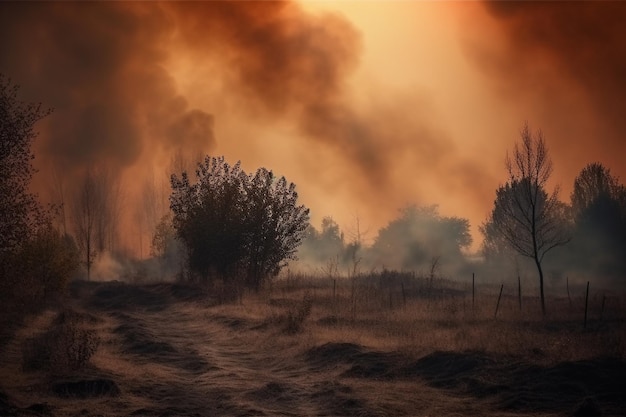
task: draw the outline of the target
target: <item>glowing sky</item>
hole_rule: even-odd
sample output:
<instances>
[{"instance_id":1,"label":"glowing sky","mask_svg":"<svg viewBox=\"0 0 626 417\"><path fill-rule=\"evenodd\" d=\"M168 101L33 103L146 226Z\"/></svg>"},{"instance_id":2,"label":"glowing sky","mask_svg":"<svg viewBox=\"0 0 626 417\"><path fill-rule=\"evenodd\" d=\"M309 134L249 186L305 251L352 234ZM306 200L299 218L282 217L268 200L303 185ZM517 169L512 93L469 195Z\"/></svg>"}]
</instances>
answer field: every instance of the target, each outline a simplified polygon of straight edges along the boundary
<instances>
[{"instance_id":1,"label":"glowing sky","mask_svg":"<svg viewBox=\"0 0 626 417\"><path fill-rule=\"evenodd\" d=\"M587 162L600 161L623 179L626 175L623 162L626 96L625 3L540 3L303 1L299 3L241 2L171 3L1 3L0 8L0 70L22 86L24 98L54 107L56 112L41 124L36 157L43 174L37 181L40 188L46 188L46 173L54 165L69 184L88 166L102 164L119 173L126 194L124 210L129 235L141 201L141 185L155 177L161 185L172 155L182 148L191 156L199 152L226 156L229 161L241 160L246 171L265 166L296 183L303 202L311 207L314 225L325 215L332 215L346 231L354 230L356 217L369 239L407 204L439 204L442 214L469 218L478 244L477 228L491 208L496 187L505 181L504 159L524 122L544 131L555 165L553 184L561 184L561 198L567 201L574 177ZM134 251L136 238L127 238L127 245Z\"/></svg>"}]
</instances>

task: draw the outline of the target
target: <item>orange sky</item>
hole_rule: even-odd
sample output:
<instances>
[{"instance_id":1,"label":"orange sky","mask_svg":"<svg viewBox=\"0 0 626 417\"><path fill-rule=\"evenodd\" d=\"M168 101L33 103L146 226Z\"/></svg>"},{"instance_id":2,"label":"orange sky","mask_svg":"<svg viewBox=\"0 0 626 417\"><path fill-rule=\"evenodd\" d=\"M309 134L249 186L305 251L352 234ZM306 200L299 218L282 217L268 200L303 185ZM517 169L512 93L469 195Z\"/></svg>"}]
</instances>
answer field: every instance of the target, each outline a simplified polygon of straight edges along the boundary
<instances>
[{"instance_id":1,"label":"orange sky","mask_svg":"<svg viewBox=\"0 0 626 417\"><path fill-rule=\"evenodd\" d=\"M296 183L303 202L312 208L312 221L317 226L324 215L332 215L348 233L354 229L356 217L369 240L406 204L439 204L442 214L469 218L477 247L480 237L476 230L491 209L496 187L505 181L504 158L524 122L544 131L555 165L553 184L561 184L561 199L568 200L574 177L587 162L600 161L623 179L626 175L623 159L625 50L621 16L626 18L626 7L616 3L561 5L554 3L484 4L480 2L411 2L303 1L299 3L139 3L91 4L61 3L0 6L2 46L0 70L22 86L25 97L55 107L55 113L42 123L37 156L43 174L54 164L70 184L86 165L105 164L119 174L126 192L124 207L128 246L137 250L136 212L142 203L142 187L147 180L162 184L172 156L182 146L191 156L201 152L226 156L229 161L241 160L246 171L265 166Z\"/></svg>"}]
</instances>

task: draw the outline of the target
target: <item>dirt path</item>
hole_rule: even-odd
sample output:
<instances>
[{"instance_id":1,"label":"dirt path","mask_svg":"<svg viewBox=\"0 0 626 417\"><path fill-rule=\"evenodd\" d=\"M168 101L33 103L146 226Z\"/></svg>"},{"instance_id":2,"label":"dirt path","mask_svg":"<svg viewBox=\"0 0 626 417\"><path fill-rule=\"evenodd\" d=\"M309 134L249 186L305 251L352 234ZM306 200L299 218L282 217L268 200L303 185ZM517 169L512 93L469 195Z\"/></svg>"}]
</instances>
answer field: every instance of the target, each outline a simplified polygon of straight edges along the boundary
<instances>
[{"instance_id":1,"label":"dirt path","mask_svg":"<svg viewBox=\"0 0 626 417\"><path fill-rule=\"evenodd\" d=\"M144 411L144 415L165 412L176 414L223 415L338 415L340 409L345 407L341 391L347 391L340 384L325 380L328 376L311 373L305 361L297 359L288 346L272 346L266 335L240 326L235 329L223 324L217 323L210 317L199 317L199 313L192 308L178 307L167 310L168 322L176 325L165 325L161 314L123 315L119 318L121 325L113 331L122 337L121 350L130 360L141 377L127 382L131 393L151 400L154 405ZM346 408L341 414L352 416L356 402L352 410Z\"/></svg>"},{"instance_id":2,"label":"dirt path","mask_svg":"<svg viewBox=\"0 0 626 417\"><path fill-rule=\"evenodd\" d=\"M167 289L155 287L148 291L141 291L123 286L116 288L96 286L88 291L84 289L71 302L73 310L92 318L90 328L96 329L100 338L100 345L88 369L63 375L50 376L43 372L21 373L21 347L26 339L44 331L55 317L51 311L39 317L17 335L6 351L9 355L2 359L3 375L19 375L19 380L14 379L3 385L15 407L12 412L16 415L32 415L173 416L297 416L386 415L370 408L350 386L337 380L334 375L347 367L337 367L337 372L315 372L303 354L301 340L297 337L282 336L279 329L269 327L263 323L223 316L191 300L179 300L167 293ZM97 392L86 392L60 399L50 387L61 382L75 384L93 381L113 381L119 389L119 395L101 395Z\"/></svg>"}]
</instances>

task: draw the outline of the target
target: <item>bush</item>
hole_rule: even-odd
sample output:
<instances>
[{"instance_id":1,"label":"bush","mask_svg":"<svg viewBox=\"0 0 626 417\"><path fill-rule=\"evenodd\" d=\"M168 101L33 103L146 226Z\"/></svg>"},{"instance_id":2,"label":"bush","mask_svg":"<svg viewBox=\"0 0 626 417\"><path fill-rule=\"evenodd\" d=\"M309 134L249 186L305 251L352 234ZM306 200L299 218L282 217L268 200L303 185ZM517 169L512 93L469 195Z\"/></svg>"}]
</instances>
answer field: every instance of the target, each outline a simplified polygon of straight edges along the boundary
<instances>
[{"instance_id":1,"label":"bush","mask_svg":"<svg viewBox=\"0 0 626 417\"><path fill-rule=\"evenodd\" d=\"M310 295L306 294L301 302L288 308L287 313L281 318L284 325L283 332L287 334L295 334L300 332L306 319L310 316L312 307L312 299Z\"/></svg>"},{"instance_id":2,"label":"bush","mask_svg":"<svg viewBox=\"0 0 626 417\"><path fill-rule=\"evenodd\" d=\"M99 340L95 332L81 327L79 317L67 311L59 314L53 328L24 342L22 368L26 371L33 371L42 370L63 373L84 368L98 348Z\"/></svg>"},{"instance_id":3,"label":"bush","mask_svg":"<svg viewBox=\"0 0 626 417\"><path fill-rule=\"evenodd\" d=\"M288 183L284 177L276 179L271 171L261 168L253 175L246 174L238 163L231 167L223 158L207 158L196 170L197 182L193 185L185 171L179 179L175 174L171 177L172 192L170 199L173 215L172 223L180 240L185 245L190 269L199 275L205 283L215 277L226 281L244 277L236 282L258 290L266 278L277 274L289 259L295 259L295 253L302 240L309 218L309 209L297 204L297 196L294 183Z\"/></svg>"},{"instance_id":4,"label":"bush","mask_svg":"<svg viewBox=\"0 0 626 417\"><path fill-rule=\"evenodd\" d=\"M19 313L23 314L35 311L42 306L53 297L64 292L71 277L78 267L78 253L72 239L68 236L61 236L59 232L51 227L45 227L38 231L33 238L25 242L15 251L3 254L0 258L0 284L5 310L10 306L14 313Z\"/></svg>"},{"instance_id":5,"label":"bush","mask_svg":"<svg viewBox=\"0 0 626 417\"><path fill-rule=\"evenodd\" d=\"M51 228L45 228L37 232L32 239L26 241L15 251L0 253L0 333L4 341L9 340L13 333L19 326L24 316L38 312L66 291L67 284L78 266L78 255L72 240L67 236L62 236L55 230Z\"/></svg>"}]
</instances>

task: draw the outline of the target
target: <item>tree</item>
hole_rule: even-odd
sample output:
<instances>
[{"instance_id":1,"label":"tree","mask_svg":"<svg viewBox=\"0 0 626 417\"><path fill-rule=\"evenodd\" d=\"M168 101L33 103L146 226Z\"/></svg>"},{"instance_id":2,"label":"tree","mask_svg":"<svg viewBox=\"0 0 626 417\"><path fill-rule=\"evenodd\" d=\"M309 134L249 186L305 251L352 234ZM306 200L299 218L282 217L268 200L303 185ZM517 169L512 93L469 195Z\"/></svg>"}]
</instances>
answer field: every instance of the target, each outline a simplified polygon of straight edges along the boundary
<instances>
[{"instance_id":1,"label":"tree","mask_svg":"<svg viewBox=\"0 0 626 417\"><path fill-rule=\"evenodd\" d=\"M34 104L22 102L17 98L19 88L0 73L0 252L10 251L17 248L22 241L35 231L40 224L44 213L34 194L30 193L28 189L32 176L35 170L31 162L34 156L31 150L31 145L37 134L34 128L35 123L50 114L52 111L42 109L41 104Z\"/></svg>"},{"instance_id":2,"label":"tree","mask_svg":"<svg viewBox=\"0 0 626 417\"><path fill-rule=\"evenodd\" d=\"M610 174L610 170L601 164L597 163L591 163L584 167L574 181L574 187L571 196L571 203L574 217L578 219L585 215L586 211L598 201L603 199L614 201L619 206L622 195L624 192L624 187L620 185L617 178Z\"/></svg>"},{"instance_id":3,"label":"tree","mask_svg":"<svg viewBox=\"0 0 626 417\"><path fill-rule=\"evenodd\" d=\"M87 280L89 280L91 269L97 253L96 248L96 218L98 209L98 205L96 188L96 182L92 175L88 172L83 181L74 197L72 209L73 213L74 227L74 231L81 256L82 262L85 266L87 271Z\"/></svg>"},{"instance_id":4,"label":"tree","mask_svg":"<svg viewBox=\"0 0 626 417\"><path fill-rule=\"evenodd\" d=\"M156 260L158 264L161 277L167 277L177 275L182 279L185 273L185 261L186 257L185 250L177 235L172 223L172 215L171 212L163 216L157 224L152 237L151 250L151 254Z\"/></svg>"},{"instance_id":5,"label":"tree","mask_svg":"<svg viewBox=\"0 0 626 417\"><path fill-rule=\"evenodd\" d=\"M298 203L294 183L288 183L284 177L276 179L270 170L260 169L253 175L248 175L241 169L240 162L231 167L222 157L212 158L207 156L196 171L197 182L192 185L186 172L171 177L172 192L169 203L173 213L173 224L178 236L187 249L189 267L205 281L215 277L221 278L224 282L244 277L246 285L257 289L267 277L277 274L287 261L295 258L295 251L300 244L308 222L308 209Z\"/></svg>"},{"instance_id":6,"label":"tree","mask_svg":"<svg viewBox=\"0 0 626 417\"><path fill-rule=\"evenodd\" d=\"M610 172L610 170L599 163L592 163L584 167L574 181L574 187L571 195L572 215L574 223L573 237L570 253L570 262L586 272L593 272L597 274L619 276L626 270L626 263L622 257L626 250L626 207L623 203L626 199L626 189Z\"/></svg>"},{"instance_id":7,"label":"tree","mask_svg":"<svg viewBox=\"0 0 626 417\"><path fill-rule=\"evenodd\" d=\"M248 178L244 185L244 191L246 198L246 209L248 218L245 222L247 231L245 240L247 245L246 254L248 269L247 277L249 286L258 290L265 279L270 276L275 276L285 266L287 261L295 258L295 254L302 241L309 219L309 210L303 206L297 204L298 195L295 189L295 184L289 182L283 177L276 179L271 171L261 168L254 175Z\"/></svg>"},{"instance_id":8,"label":"tree","mask_svg":"<svg viewBox=\"0 0 626 417\"><path fill-rule=\"evenodd\" d=\"M18 88L0 74L0 329L17 315L33 311L42 305L46 298L63 290L75 268L77 259L73 242L69 236L60 234L52 225L53 208L44 209L38 201L36 196L28 191L29 185L35 170L32 164L34 157L30 147L37 134L34 129L35 123L50 114L50 110L42 110L41 106L22 102L17 99Z\"/></svg>"},{"instance_id":9,"label":"tree","mask_svg":"<svg viewBox=\"0 0 626 417\"><path fill-rule=\"evenodd\" d=\"M472 241L469 229L469 220L455 217L444 217L439 215L437 206L417 207L413 205L401 209L399 217L393 220L386 226L380 230L370 250L370 256L378 263L399 268L415 268L431 266L435 259L443 258L447 264L457 264L463 260L461 250L469 246Z\"/></svg>"},{"instance_id":10,"label":"tree","mask_svg":"<svg viewBox=\"0 0 626 417\"><path fill-rule=\"evenodd\" d=\"M491 223L490 227L506 241L508 245L521 255L532 259L538 271L542 313L545 317L544 275L542 263L546 254L556 247L566 244L569 240L565 223L564 205L558 200L558 188L549 194L544 190L552 171L552 163L548 154L548 150L541 130L533 135L526 123L521 131L521 142L514 145L512 159L508 154L505 162L509 177L509 181L497 190L493 210L487 223Z\"/></svg>"},{"instance_id":11,"label":"tree","mask_svg":"<svg viewBox=\"0 0 626 417\"><path fill-rule=\"evenodd\" d=\"M89 169L85 174L73 196L71 209L73 214L74 232L81 255L82 261L87 270L87 279L89 280L92 265L97 255L107 251L111 252L116 248L117 236L117 223L119 206L120 190L119 184L109 172L103 169L93 170Z\"/></svg>"},{"instance_id":12,"label":"tree","mask_svg":"<svg viewBox=\"0 0 626 417\"><path fill-rule=\"evenodd\" d=\"M53 227L49 226L39 228L34 236L25 243L18 253L23 269L21 271L25 281L30 279L34 288L38 288L38 292L41 292L41 299L46 299L49 295L62 292L78 265L78 255L76 246L73 239L68 235L63 235Z\"/></svg>"},{"instance_id":13,"label":"tree","mask_svg":"<svg viewBox=\"0 0 626 417\"><path fill-rule=\"evenodd\" d=\"M197 272L204 281L215 275L222 277L238 275L245 247L245 195L242 189L247 177L242 170L239 163L231 167L223 158L211 158L207 157L203 163L199 164L196 173L198 182L194 184L190 182L186 171L182 172L180 179L174 174L171 178L172 193L170 197L170 206L173 212L173 224L179 237L188 249L189 266L191 270Z\"/></svg>"},{"instance_id":14,"label":"tree","mask_svg":"<svg viewBox=\"0 0 626 417\"><path fill-rule=\"evenodd\" d=\"M337 222L331 216L326 216L322 219L321 226L321 230L318 231L313 225L308 225L303 240L299 253L304 257L315 263L323 264L333 260L338 261L340 257L342 261L347 260L346 248L343 235Z\"/></svg>"}]
</instances>

